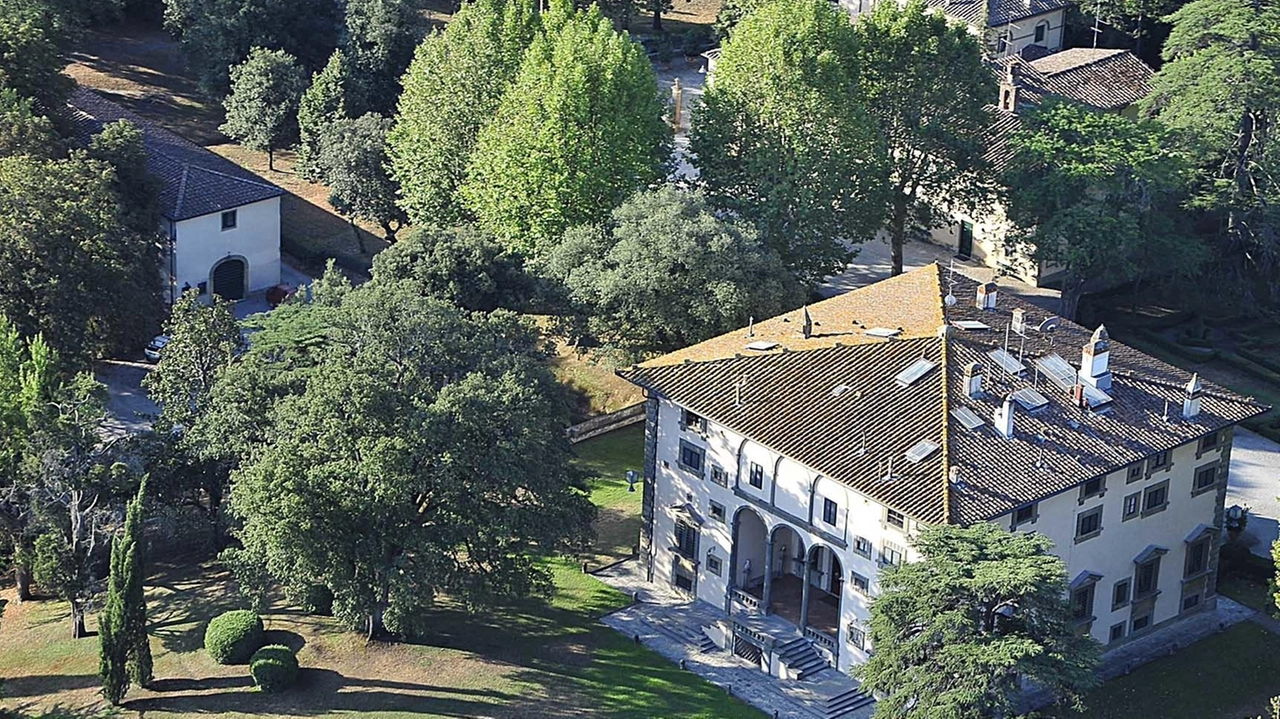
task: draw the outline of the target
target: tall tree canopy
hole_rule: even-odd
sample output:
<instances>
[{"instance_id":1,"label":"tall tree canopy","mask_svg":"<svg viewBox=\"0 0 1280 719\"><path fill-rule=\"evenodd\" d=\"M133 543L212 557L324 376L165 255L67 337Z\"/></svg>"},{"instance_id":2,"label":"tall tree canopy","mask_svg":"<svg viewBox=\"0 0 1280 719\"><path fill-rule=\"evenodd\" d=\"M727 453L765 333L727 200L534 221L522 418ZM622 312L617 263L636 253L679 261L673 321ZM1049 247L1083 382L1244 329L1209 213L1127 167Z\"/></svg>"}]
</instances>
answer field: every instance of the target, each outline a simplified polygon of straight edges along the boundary
<instances>
[{"instance_id":1,"label":"tall tree canopy","mask_svg":"<svg viewBox=\"0 0 1280 719\"><path fill-rule=\"evenodd\" d=\"M129 227L142 236L156 236L160 222L159 197L161 182L148 170L147 155L142 129L125 119L105 126L102 131L92 137L88 151L89 157L109 164L115 171L115 189L120 200L122 217Z\"/></svg>"},{"instance_id":2,"label":"tall tree canopy","mask_svg":"<svg viewBox=\"0 0 1280 719\"><path fill-rule=\"evenodd\" d=\"M1274 299L1280 296L1280 171L1280 9L1276 3L1245 0L1193 0L1172 16L1173 29L1163 49L1166 63L1153 80L1153 92L1144 101L1143 110L1169 128L1182 147L1190 153L1201 174L1195 197L1195 205L1212 213L1219 225L1220 251L1214 253L1216 267L1231 280L1225 284L1252 296L1252 283L1260 278Z\"/></svg>"},{"instance_id":3,"label":"tall tree canopy","mask_svg":"<svg viewBox=\"0 0 1280 719\"><path fill-rule=\"evenodd\" d=\"M230 69L243 61L254 47L280 50L298 59L308 72L321 69L337 45L339 28L342 24L341 6L332 0L165 0L165 25L180 39L185 56L206 91L218 96L225 94L230 85Z\"/></svg>"},{"instance_id":4,"label":"tall tree canopy","mask_svg":"<svg viewBox=\"0 0 1280 719\"><path fill-rule=\"evenodd\" d=\"M415 45L425 32L416 6L407 0L344 0L344 24L341 34L340 43L353 67L357 105L352 111L357 116L369 111L387 115L392 112L401 93L400 79L413 57Z\"/></svg>"},{"instance_id":5,"label":"tall tree canopy","mask_svg":"<svg viewBox=\"0 0 1280 719\"><path fill-rule=\"evenodd\" d=\"M525 270L523 259L474 226L464 225L450 228L430 226L415 229L406 239L378 253L373 260L373 279L378 282L406 282L424 296L435 297L472 311L490 311L499 308L522 310L535 291L535 282Z\"/></svg>"},{"instance_id":6,"label":"tall tree canopy","mask_svg":"<svg viewBox=\"0 0 1280 719\"><path fill-rule=\"evenodd\" d=\"M76 153L66 160L44 160L23 155L0 159L0 278L0 313L9 318L26 337L41 333L71 368L87 367L89 361L117 351L135 351L158 323L160 301L157 282L158 252L153 235L141 235L128 226L116 189L117 173L107 164Z\"/></svg>"},{"instance_id":7,"label":"tall tree canopy","mask_svg":"<svg viewBox=\"0 0 1280 719\"><path fill-rule=\"evenodd\" d=\"M266 317L251 349L219 380L208 422L213 432L233 441L226 450L239 458L230 503L241 524L236 533L244 548L237 561L262 565L296 597L319 583L333 591L335 615L371 633L412 630L412 617L442 591L471 604L546 589L549 579L538 558L585 537L593 511L569 464L568 407L558 383L537 357L537 333L530 324L507 312L469 316L448 303L424 297L406 284L376 282L354 289L326 278L309 304L296 303ZM251 407L241 402L244 396L257 397Z\"/></svg>"},{"instance_id":8,"label":"tall tree canopy","mask_svg":"<svg viewBox=\"0 0 1280 719\"><path fill-rule=\"evenodd\" d=\"M1048 102L1027 118L1027 126L1010 139L1015 155L1004 175L1009 192L1008 215L1015 228L1008 238L1035 261L1063 270L1062 314L1073 319L1082 293L1090 280L1101 286L1138 279L1192 275L1205 257L1201 242L1188 232L1180 209L1190 174L1184 157L1170 150L1163 131L1153 123L1136 123L1123 117L1067 102Z\"/></svg>"},{"instance_id":9,"label":"tall tree canopy","mask_svg":"<svg viewBox=\"0 0 1280 719\"><path fill-rule=\"evenodd\" d=\"M407 220L405 213L396 203L398 187L387 171L386 137L392 122L372 112L355 119L339 119L324 128L315 162L320 177L330 190L330 202L338 212L350 218L353 224L356 218L376 223L382 228L387 243L395 243L397 233Z\"/></svg>"},{"instance_id":10,"label":"tall tree canopy","mask_svg":"<svg viewBox=\"0 0 1280 719\"><path fill-rule=\"evenodd\" d=\"M10 88L22 97L33 100L35 114L53 119L63 117L67 96L75 83L61 71L67 65L61 55L56 37L49 18L29 7L0 6L0 88Z\"/></svg>"},{"instance_id":11,"label":"tall tree canopy","mask_svg":"<svg viewBox=\"0 0 1280 719\"><path fill-rule=\"evenodd\" d=\"M296 139L299 103L306 86L303 73L292 56L284 52L253 48L244 62L231 68L231 91L224 102L227 118L219 130L251 149L268 152L268 169L274 169L274 150L288 146Z\"/></svg>"},{"instance_id":12,"label":"tall tree canopy","mask_svg":"<svg viewBox=\"0 0 1280 719\"><path fill-rule=\"evenodd\" d=\"M843 268L849 254L843 242L862 243L882 227L888 200L885 144L867 110L866 99L858 78L860 71L856 33L846 14L825 0L774 0L744 18L723 46L715 77L693 122L691 144L708 196L713 204L756 223L762 238L804 281L815 282Z\"/></svg>"},{"instance_id":13,"label":"tall tree canopy","mask_svg":"<svg viewBox=\"0 0 1280 719\"><path fill-rule=\"evenodd\" d=\"M443 31L436 31L419 46L405 77L396 122L389 139L392 172L402 189L401 203L414 224L451 224L466 218L457 193L480 130L496 113L504 95L517 74L524 54L540 26L536 4L530 0L478 0L463 4Z\"/></svg>"},{"instance_id":14,"label":"tall tree canopy","mask_svg":"<svg viewBox=\"0 0 1280 719\"><path fill-rule=\"evenodd\" d=\"M37 112L32 98L24 97L11 88L0 87L0 157L23 154L47 158L55 157L62 154L62 143L52 122L46 117Z\"/></svg>"},{"instance_id":15,"label":"tall tree canopy","mask_svg":"<svg viewBox=\"0 0 1280 719\"><path fill-rule=\"evenodd\" d=\"M584 226L568 231L563 242L548 255L545 263L551 276L565 284L574 302L587 318L590 337L628 360L675 350L747 324L750 317L770 317L801 304L805 294L774 252L762 245L750 223L721 219L708 207L703 195L665 186L659 190L640 192L615 211L610 222L602 226Z\"/></svg>"},{"instance_id":16,"label":"tall tree canopy","mask_svg":"<svg viewBox=\"0 0 1280 719\"><path fill-rule=\"evenodd\" d=\"M935 224L952 208L962 208L972 214L989 203L995 189L992 171L982 159L987 147L986 135L993 119L985 107L996 99L996 82L983 57L981 45L965 24L950 21L942 14L932 10L921 0L914 0L905 7L893 2L879 3L871 14L861 16L856 24L859 80L868 110L888 148L890 192L889 224L892 253L892 275L903 272L903 247L909 223L913 220L927 226Z\"/></svg>"},{"instance_id":17,"label":"tall tree canopy","mask_svg":"<svg viewBox=\"0 0 1280 719\"><path fill-rule=\"evenodd\" d=\"M1013 533L985 522L966 528L948 525L923 529L915 544L923 560L897 566L880 574L881 593L873 603L869 636L875 649L869 661L857 670L864 691L877 693L876 717L899 719L979 719L1015 715L1023 678L1034 681L1078 706L1082 692L1096 682L1092 674L1099 650L1092 638L1077 636L1070 620L1065 569L1062 561L1049 553L1052 541L1036 533Z\"/></svg>"},{"instance_id":18,"label":"tall tree canopy","mask_svg":"<svg viewBox=\"0 0 1280 719\"><path fill-rule=\"evenodd\" d=\"M1144 51L1144 41L1154 28L1162 22L1168 14L1173 12L1186 2L1186 0L1081 0L1080 11L1086 16L1100 20L1133 39L1134 44L1133 49L1135 54L1142 56Z\"/></svg>"},{"instance_id":19,"label":"tall tree canopy","mask_svg":"<svg viewBox=\"0 0 1280 719\"><path fill-rule=\"evenodd\" d=\"M466 206L475 214L481 226L509 246L536 255L550 248L570 225L602 221L632 193L665 177L670 157L671 130L663 119L663 104L658 93L653 68L642 47L618 32L596 7L570 14L561 9L531 44L515 82L503 98L496 117L480 131L461 191Z\"/></svg>"},{"instance_id":20,"label":"tall tree canopy","mask_svg":"<svg viewBox=\"0 0 1280 719\"><path fill-rule=\"evenodd\" d=\"M335 50L323 70L313 76L311 84L301 97L297 114L299 137L295 166L296 171L305 179L319 181L319 172L315 162L324 129L334 122L352 116L348 97L352 80L350 62L341 50Z\"/></svg>"}]
</instances>

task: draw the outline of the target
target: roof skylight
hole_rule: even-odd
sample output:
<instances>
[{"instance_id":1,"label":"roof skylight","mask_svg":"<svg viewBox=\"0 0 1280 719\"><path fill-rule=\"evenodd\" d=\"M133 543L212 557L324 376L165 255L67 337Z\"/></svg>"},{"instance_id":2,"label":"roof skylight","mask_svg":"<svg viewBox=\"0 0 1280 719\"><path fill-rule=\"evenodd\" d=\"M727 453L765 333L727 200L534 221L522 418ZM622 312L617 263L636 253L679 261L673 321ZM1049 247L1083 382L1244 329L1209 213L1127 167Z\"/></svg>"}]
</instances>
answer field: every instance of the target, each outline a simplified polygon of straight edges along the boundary
<instances>
[{"instance_id":1,"label":"roof skylight","mask_svg":"<svg viewBox=\"0 0 1280 719\"><path fill-rule=\"evenodd\" d=\"M907 387L913 384L936 367L936 363L922 356L901 372L895 376L894 381L901 387Z\"/></svg>"}]
</instances>

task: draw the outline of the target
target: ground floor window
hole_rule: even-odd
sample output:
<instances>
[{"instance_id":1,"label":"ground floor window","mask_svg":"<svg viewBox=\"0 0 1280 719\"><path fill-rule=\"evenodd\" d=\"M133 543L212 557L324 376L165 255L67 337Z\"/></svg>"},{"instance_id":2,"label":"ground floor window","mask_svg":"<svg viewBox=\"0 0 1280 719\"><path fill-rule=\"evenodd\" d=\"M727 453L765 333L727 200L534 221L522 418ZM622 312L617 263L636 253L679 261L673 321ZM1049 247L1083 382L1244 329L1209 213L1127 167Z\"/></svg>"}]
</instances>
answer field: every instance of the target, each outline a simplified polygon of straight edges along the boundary
<instances>
[{"instance_id":1,"label":"ground floor window","mask_svg":"<svg viewBox=\"0 0 1280 719\"><path fill-rule=\"evenodd\" d=\"M719 577L722 573L722 561L718 556L712 555L708 555L706 564L708 572Z\"/></svg>"},{"instance_id":2,"label":"ground floor window","mask_svg":"<svg viewBox=\"0 0 1280 719\"><path fill-rule=\"evenodd\" d=\"M1137 632L1147 628L1151 625L1151 614L1144 614L1144 615L1132 618L1132 631Z\"/></svg>"},{"instance_id":3,"label":"ground floor window","mask_svg":"<svg viewBox=\"0 0 1280 719\"><path fill-rule=\"evenodd\" d=\"M1185 612L1195 609L1199 606L1201 598L1200 594L1196 594L1184 597L1182 601L1182 611Z\"/></svg>"},{"instance_id":4,"label":"ground floor window","mask_svg":"<svg viewBox=\"0 0 1280 719\"><path fill-rule=\"evenodd\" d=\"M847 628L847 640L849 644L860 650L864 650L866 637L865 632L854 624L850 623Z\"/></svg>"},{"instance_id":5,"label":"ground floor window","mask_svg":"<svg viewBox=\"0 0 1280 719\"><path fill-rule=\"evenodd\" d=\"M694 559L696 552L697 530L694 526L683 520L677 520L675 527L675 549L682 556L688 559Z\"/></svg>"},{"instance_id":6,"label":"ground floor window","mask_svg":"<svg viewBox=\"0 0 1280 719\"><path fill-rule=\"evenodd\" d=\"M1121 622L1114 625L1110 628L1109 641L1113 643L1121 639L1125 636L1125 623Z\"/></svg>"},{"instance_id":7,"label":"ground floor window","mask_svg":"<svg viewBox=\"0 0 1280 719\"><path fill-rule=\"evenodd\" d=\"M688 592L693 592L693 575L681 564L677 561L673 573L673 583L679 589Z\"/></svg>"}]
</instances>

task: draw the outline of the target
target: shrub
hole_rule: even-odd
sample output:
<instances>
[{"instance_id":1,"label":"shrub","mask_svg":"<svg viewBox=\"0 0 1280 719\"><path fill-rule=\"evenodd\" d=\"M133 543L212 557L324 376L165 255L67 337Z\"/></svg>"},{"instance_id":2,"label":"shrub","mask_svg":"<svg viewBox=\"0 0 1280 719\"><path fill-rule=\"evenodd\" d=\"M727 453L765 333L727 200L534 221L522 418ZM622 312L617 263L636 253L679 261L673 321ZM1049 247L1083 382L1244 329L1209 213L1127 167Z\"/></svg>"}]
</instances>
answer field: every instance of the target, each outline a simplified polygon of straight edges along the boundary
<instances>
[{"instance_id":1,"label":"shrub","mask_svg":"<svg viewBox=\"0 0 1280 719\"><path fill-rule=\"evenodd\" d=\"M211 658L219 664L242 664L248 661L264 643L264 629L260 617L250 610L234 610L218 616L211 620L205 634L205 647Z\"/></svg>"},{"instance_id":2,"label":"shrub","mask_svg":"<svg viewBox=\"0 0 1280 719\"><path fill-rule=\"evenodd\" d=\"M289 647L282 645L269 645L263 647L253 654L250 664L250 672L256 685L264 692L276 692L284 690L296 682L299 669L297 658Z\"/></svg>"}]
</instances>

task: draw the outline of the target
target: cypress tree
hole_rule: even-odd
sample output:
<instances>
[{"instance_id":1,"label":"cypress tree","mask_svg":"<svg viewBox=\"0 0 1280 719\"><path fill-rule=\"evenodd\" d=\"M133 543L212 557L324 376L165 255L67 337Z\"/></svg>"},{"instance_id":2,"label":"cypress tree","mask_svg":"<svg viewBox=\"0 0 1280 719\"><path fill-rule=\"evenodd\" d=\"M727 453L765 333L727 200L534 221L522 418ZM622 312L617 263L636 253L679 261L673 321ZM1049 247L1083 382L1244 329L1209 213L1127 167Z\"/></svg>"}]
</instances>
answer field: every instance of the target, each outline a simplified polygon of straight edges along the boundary
<instances>
[{"instance_id":1,"label":"cypress tree","mask_svg":"<svg viewBox=\"0 0 1280 719\"><path fill-rule=\"evenodd\" d=\"M113 705L118 705L128 690L130 677L127 668L128 647L126 642L124 595L122 584L125 559L124 546L127 540L120 534L112 539L107 598L99 616L100 660L99 674L102 682L102 695Z\"/></svg>"},{"instance_id":2,"label":"cypress tree","mask_svg":"<svg viewBox=\"0 0 1280 719\"><path fill-rule=\"evenodd\" d=\"M143 516L146 482L144 477L137 495L128 506L124 531L124 551L121 560L122 591L124 619L124 643L128 658L128 673L133 683L143 687L149 686L153 678L153 665L147 631L147 614L143 582L145 576L143 536L144 520Z\"/></svg>"}]
</instances>

